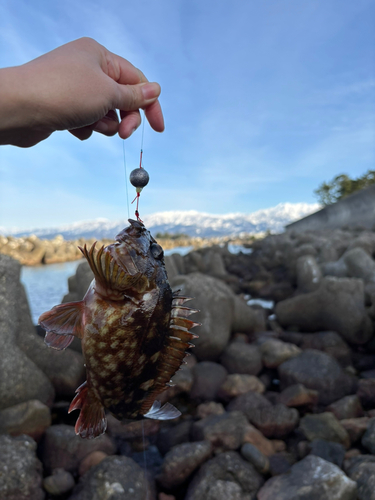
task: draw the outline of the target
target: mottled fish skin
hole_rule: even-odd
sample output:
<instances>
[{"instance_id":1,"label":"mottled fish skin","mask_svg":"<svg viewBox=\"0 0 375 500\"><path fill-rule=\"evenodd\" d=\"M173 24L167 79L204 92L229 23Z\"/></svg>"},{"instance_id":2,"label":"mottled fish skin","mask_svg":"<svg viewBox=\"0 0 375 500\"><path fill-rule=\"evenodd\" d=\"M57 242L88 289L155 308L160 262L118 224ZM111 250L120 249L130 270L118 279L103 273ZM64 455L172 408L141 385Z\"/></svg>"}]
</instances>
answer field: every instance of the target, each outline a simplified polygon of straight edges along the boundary
<instances>
[{"instance_id":1,"label":"mottled fish skin","mask_svg":"<svg viewBox=\"0 0 375 500\"><path fill-rule=\"evenodd\" d=\"M188 329L198 325L186 318L194 311L181 305L189 299L173 294L168 281L163 258L163 250L140 222L129 220L130 226L122 231L116 238L116 243L96 251L95 247L81 249L95 276L83 300L77 303L63 304L42 315L39 320L42 327L46 329L46 345L60 349L67 347L75 335L82 339L82 349L86 365L87 381L79 388L70 408L82 410L76 425L76 432L83 437L95 437L105 431L106 422L104 408L108 409L118 419L140 419L150 411L150 418L174 418L179 412L170 405L164 411L153 405L158 394L164 391L171 378L180 366L194 336Z\"/></svg>"}]
</instances>

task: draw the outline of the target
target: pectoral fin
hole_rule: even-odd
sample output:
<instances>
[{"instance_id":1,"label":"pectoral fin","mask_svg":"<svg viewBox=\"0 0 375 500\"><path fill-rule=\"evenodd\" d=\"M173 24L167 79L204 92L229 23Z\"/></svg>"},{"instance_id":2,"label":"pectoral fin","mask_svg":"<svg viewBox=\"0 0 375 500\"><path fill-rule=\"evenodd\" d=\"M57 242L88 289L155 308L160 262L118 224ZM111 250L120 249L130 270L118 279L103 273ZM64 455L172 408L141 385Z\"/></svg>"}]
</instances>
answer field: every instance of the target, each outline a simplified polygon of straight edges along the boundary
<instances>
[{"instance_id":1,"label":"pectoral fin","mask_svg":"<svg viewBox=\"0 0 375 500\"><path fill-rule=\"evenodd\" d=\"M45 344L49 347L51 347L57 350L63 350L67 348L72 342L74 340L74 336L72 335L64 335L58 334L51 332L47 332L44 340Z\"/></svg>"},{"instance_id":2,"label":"pectoral fin","mask_svg":"<svg viewBox=\"0 0 375 500\"><path fill-rule=\"evenodd\" d=\"M144 417L152 419L163 420L167 420L176 418L180 416L181 412L171 404L167 402L162 407L160 401L154 401L154 402L151 408L144 416Z\"/></svg>"},{"instance_id":3,"label":"pectoral fin","mask_svg":"<svg viewBox=\"0 0 375 500\"><path fill-rule=\"evenodd\" d=\"M79 338L83 337L82 318L83 308L84 306L82 301L78 302L72 302L59 305L54 307L49 311L46 312L41 315L38 322L43 329L46 330L47 334L52 333L58 335L75 336ZM57 342L57 338L52 335L48 337L48 342L50 342L53 348L53 344ZM46 337L46 344L47 342L47 335Z\"/></svg>"}]
</instances>

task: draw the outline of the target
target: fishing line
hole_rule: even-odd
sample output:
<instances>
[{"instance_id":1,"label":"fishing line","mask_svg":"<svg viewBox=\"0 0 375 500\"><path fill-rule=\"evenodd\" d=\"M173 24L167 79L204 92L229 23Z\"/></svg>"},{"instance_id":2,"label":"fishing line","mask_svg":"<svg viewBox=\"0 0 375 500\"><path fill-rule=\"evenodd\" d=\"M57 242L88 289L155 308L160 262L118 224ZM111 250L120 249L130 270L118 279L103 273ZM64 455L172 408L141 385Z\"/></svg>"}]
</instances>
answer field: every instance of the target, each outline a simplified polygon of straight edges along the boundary
<instances>
[{"instance_id":1,"label":"fishing line","mask_svg":"<svg viewBox=\"0 0 375 500\"><path fill-rule=\"evenodd\" d=\"M128 180L126 164L125 144L125 143L124 139L123 141L122 139L123 149L123 160L124 164L125 176L126 194L127 204L128 220L130 217L129 203L128 188Z\"/></svg>"},{"instance_id":2,"label":"fishing line","mask_svg":"<svg viewBox=\"0 0 375 500\"><path fill-rule=\"evenodd\" d=\"M147 470L147 458L145 442L144 422L144 419L142 419L142 428L143 448L143 452L144 468L144 472L146 488L146 500L150 499L149 498L149 492Z\"/></svg>"}]
</instances>

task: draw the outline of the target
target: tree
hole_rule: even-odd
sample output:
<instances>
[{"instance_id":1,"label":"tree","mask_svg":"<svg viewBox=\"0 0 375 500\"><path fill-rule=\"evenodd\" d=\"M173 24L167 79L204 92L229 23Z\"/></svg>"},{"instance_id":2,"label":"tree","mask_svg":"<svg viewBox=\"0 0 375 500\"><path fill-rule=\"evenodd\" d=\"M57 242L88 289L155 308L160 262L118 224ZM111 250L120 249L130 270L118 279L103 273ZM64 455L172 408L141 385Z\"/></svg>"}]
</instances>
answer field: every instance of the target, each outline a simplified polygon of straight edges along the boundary
<instances>
[{"instance_id":1,"label":"tree","mask_svg":"<svg viewBox=\"0 0 375 500\"><path fill-rule=\"evenodd\" d=\"M326 206L336 202L357 191L375 184L375 170L369 170L364 174L357 178L352 179L348 175L344 174L338 175L330 182L323 182L314 192L320 203Z\"/></svg>"}]
</instances>

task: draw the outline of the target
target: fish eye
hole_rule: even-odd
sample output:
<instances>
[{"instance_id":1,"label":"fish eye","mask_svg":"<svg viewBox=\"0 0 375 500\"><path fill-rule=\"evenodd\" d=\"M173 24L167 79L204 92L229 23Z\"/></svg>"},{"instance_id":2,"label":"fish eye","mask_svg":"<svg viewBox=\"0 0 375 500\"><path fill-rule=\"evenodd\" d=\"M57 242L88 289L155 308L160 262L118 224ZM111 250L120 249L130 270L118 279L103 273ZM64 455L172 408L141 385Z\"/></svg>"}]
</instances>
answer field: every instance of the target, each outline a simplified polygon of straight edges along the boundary
<instances>
[{"instance_id":1,"label":"fish eye","mask_svg":"<svg viewBox=\"0 0 375 500\"><path fill-rule=\"evenodd\" d=\"M155 243L154 242L151 246L151 252L154 258L160 260L163 258L164 254L164 252L162 248L159 244Z\"/></svg>"}]
</instances>

